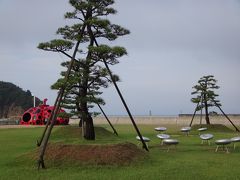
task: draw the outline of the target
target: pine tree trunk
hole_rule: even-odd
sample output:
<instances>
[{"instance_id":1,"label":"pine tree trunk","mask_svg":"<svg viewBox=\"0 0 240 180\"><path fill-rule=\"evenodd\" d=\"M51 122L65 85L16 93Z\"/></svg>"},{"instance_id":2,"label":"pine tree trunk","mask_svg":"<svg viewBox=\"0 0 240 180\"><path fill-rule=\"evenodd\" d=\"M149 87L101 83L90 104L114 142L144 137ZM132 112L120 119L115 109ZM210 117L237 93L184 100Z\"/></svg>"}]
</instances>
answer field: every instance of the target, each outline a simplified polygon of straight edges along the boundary
<instances>
[{"instance_id":1,"label":"pine tree trunk","mask_svg":"<svg viewBox=\"0 0 240 180\"><path fill-rule=\"evenodd\" d=\"M83 121L82 123L82 118L80 118L79 123L79 127L82 127Z\"/></svg>"},{"instance_id":2,"label":"pine tree trunk","mask_svg":"<svg viewBox=\"0 0 240 180\"><path fill-rule=\"evenodd\" d=\"M94 128L93 121L92 117L88 114L86 122L85 133L84 135L85 139L90 140L95 140L95 132Z\"/></svg>"},{"instance_id":3,"label":"pine tree trunk","mask_svg":"<svg viewBox=\"0 0 240 180\"><path fill-rule=\"evenodd\" d=\"M3 118L3 108L0 104L0 118Z\"/></svg>"},{"instance_id":4,"label":"pine tree trunk","mask_svg":"<svg viewBox=\"0 0 240 180\"><path fill-rule=\"evenodd\" d=\"M93 120L91 116L88 111L87 104L85 103L83 103L81 107L83 107L80 109L83 109L82 115L82 119L80 119L84 122L83 125L83 132L84 130L83 134L84 138L88 140L95 140L95 132L93 122Z\"/></svg>"},{"instance_id":5,"label":"pine tree trunk","mask_svg":"<svg viewBox=\"0 0 240 180\"><path fill-rule=\"evenodd\" d=\"M209 116L207 113L205 118L206 120L206 124L210 125L210 121Z\"/></svg>"},{"instance_id":6,"label":"pine tree trunk","mask_svg":"<svg viewBox=\"0 0 240 180\"><path fill-rule=\"evenodd\" d=\"M208 105L206 100L204 101L205 107L205 116L206 124L210 125L210 122L208 110ZM204 99L206 99L206 96L204 96Z\"/></svg>"}]
</instances>

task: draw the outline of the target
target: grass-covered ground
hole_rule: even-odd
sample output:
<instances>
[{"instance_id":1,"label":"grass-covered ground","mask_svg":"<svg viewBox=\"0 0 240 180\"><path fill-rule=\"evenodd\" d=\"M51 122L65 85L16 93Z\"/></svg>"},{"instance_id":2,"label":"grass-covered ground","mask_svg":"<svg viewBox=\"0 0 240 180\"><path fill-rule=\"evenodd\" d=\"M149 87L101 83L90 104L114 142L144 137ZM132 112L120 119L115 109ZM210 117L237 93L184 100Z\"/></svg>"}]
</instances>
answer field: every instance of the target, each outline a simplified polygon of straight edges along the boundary
<instances>
[{"instance_id":1,"label":"grass-covered ground","mask_svg":"<svg viewBox=\"0 0 240 180\"><path fill-rule=\"evenodd\" d=\"M201 144L197 130L192 130L189 136L185 136L179 131L180 127L172 126L166 126L168 129L166 133L170 134L174 138L179 140L180 142L176 149L172 148L168 153L165 146L160 146L160 140L156 137L157 133L154 129L154 125L141 125L139 127L143 135L152 139L149 145L149 151L144 158L127 165L100 165L88 164L86 165L71 163L64 164L64 162L56 165L54 162L46 161L47 169L38 171L36 161L31 157L36 149L36 141L41 135L43 128L0 129L0 179L91 179L157 179L240 179L240 173L239 169L240 165L240 142L234 151L230 144L230 153L219 152L215 153L216 146L214 140L222 138L230 138L236 136L240 136L236 132L223 126L217 126L211 127L205 132L215 134L211 146ZM112 130L106 125L96 128L96 141L87 141L79 138L82 133L77 131L77 127L55 127L50 140L51 143L72 144L76 145L81 144L94 144L98 145L115 144L129 142L137 144L135 131L131 125L121 125L115 126L120 136L118 137L108 131Z\"/></svg>"}]
</instances>

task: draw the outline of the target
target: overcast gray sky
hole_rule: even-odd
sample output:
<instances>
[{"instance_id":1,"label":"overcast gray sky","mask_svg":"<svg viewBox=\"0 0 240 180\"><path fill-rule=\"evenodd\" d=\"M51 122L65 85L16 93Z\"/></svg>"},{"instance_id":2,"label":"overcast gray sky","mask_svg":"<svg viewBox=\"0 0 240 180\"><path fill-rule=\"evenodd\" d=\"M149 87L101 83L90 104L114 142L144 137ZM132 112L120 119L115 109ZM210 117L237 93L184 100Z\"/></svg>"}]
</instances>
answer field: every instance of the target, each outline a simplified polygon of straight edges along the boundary
<instances>
[{"instance_id":1,"label":"overcast gray sky","mask_svg":"<svg viewBox=\"0 0 240 180\"><path fill-rule=\"evenodd\" d=\"M217 92L222 103L223 110L227 113L240 113L240 96L239 92L240 86L240 50L240 0L148 0L116 0L115 7L119 13L109 18L113 22L121 25L131 31L130 35L119 39L114 43L128 48L128 55L120 59L121 63L111 69L121 77L119 85L132 113L136 115L147 115L151 109L153 115L176 115L180 113L192 113L195 107L190 101L192 88L201 76L212 74L218 81L220 88ZM61 70L60 62L67 60L58 54L42 51L36 48L39 42L44 42L56 38L55 32L57 28L68 23L63 17L64 13L72 8L68 6L68 0L0 0L0 80L14 83L25 90L29 89L33 93L40 98L48 98L51 105L57 96L55 91L50 90L50 85L56 81ZM107 104L104 108L107 114L115 115L126 114L114 87L104 90L103 96Z\"/></svg>"}]
</instances>

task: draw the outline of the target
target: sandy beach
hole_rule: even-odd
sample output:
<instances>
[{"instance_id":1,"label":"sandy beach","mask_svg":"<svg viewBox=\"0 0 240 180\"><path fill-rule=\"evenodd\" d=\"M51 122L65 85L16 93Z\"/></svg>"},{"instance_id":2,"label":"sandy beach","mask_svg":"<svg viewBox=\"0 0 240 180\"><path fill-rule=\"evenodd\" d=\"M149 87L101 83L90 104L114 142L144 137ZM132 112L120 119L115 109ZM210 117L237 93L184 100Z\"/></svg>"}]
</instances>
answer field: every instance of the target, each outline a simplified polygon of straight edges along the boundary
<instances>
[{"instance_id":1,"label":"sandy beach","mask_svg":"<svg viewBox=\"0 0 240 180\"><path fill-rule=\"evenodd\" d=\"M181 115L179 116L135 116L133 117L136 123L139 124L152 124L159 125L163 124L180 125L188 126L190 123L192 119L192 115ZM108 116L108 117L112 124L131 124L131 119L127 116ZM216 115L218 116L210 116L210 120L212 124L217 124L232 125L229 121L225 116L221 115ZM104 116L99 116L93 118L95 124L106 124L108 123ZM228 116L233 123L238 126L240 125L240 115L228 115ZM193 124L200 124L200 116L196 115L193 121ZM70 124L78 124L79 120L80 119L70 119ZM202 124L205 124L205 120L203 115L202 120Z\"/></svg>"}]
</instances>

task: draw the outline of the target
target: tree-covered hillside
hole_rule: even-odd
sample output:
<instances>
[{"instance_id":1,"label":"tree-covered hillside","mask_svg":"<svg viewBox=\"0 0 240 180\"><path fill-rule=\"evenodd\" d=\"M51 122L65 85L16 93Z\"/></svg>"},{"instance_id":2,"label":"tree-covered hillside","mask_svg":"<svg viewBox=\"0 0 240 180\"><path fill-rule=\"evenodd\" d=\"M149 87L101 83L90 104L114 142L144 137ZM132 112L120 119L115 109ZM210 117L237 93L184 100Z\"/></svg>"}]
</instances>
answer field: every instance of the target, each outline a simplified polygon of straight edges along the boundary
<instances>
[{"instance_id":1,"label":"tree-covered hillside","mask_svg":"<svg viewBox=\"0 0 240 180\"><path fill-rule=\"evenodd\" d=\"M33 97L30 91L29 90L25 91L23 90L19 87L9 82L6 82L0 81L0 118L8 118L12 116L21 116L24 111L31 107L33 107ZM40 105L40 101L37 97L36 99L36 105Z\"/></svg>"}]
</instances>

